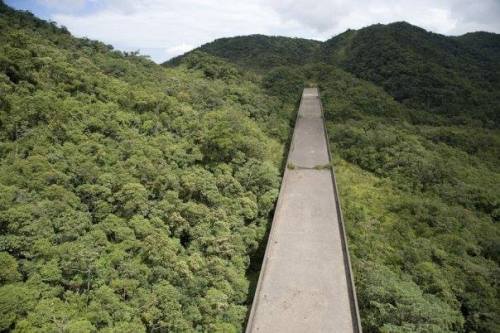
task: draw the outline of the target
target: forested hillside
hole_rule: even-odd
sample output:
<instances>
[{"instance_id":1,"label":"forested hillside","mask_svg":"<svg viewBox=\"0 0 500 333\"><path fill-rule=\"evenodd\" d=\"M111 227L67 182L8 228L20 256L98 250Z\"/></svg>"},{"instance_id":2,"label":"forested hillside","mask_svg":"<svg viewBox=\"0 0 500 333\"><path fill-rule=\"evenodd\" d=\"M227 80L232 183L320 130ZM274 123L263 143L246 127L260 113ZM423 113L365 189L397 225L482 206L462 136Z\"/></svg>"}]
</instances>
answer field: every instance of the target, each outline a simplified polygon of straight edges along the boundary
<instances>
[{"instance_id":1,"label":"forested hillside","mask_svg":"<svg viewBox=\"0 0 500 333\"><path fill-rule=\"evenodd\" d=\"M361 30L350 30L325 42L256 35L221 39L160 66L137 54L120 52L100 42L72 37L66 29L9 8L0 1L0 332L242 332L255 279L279 187L283 159L301 90L308 83L320 86L346 223L364 332L500 332L500 186L500 39L498 34L479 32L456 37L436 35L405 23L372 26Z\"/></svg>"},{"instance_id":2,"label":"forested hillside","mask_svg":"<svg viewBox=\"0 0 500 333\"><path fill-rule=\"evenodd\" d=\"M212 43L208 43L195 50L200 51L228 60L245 68L260 72L279 66L303 65L318 60L321 43L317 41L298 38L291 38L275 36L253 35L248 36L241 36L230 38L221 38ZM179 56L168 61L167 64L174 66L180 62L184 56Z\"/></svg>"},{"instance_id":3,"label":"forested hillside","mask_svg":"<svg viewBox=\"0 0 500 333\"><path fill-rule=\"evenodd\" d=\"M36 18L29 13L13 11L0 1L0 331L7 332L235 332L242 330L251 296L249 292L250 259L262 243L279 188L281 163L295 105L267 95L252 75L246 75L233 66L207 55L193 55L191 61L175 69L167 69L135 54L125 54L99 42L71 37L66 29Z\"/></svg>"},{"instance_id":4,"label":"forested hillside","mask_svg":"<svg viewBox=\"0 0 500 333\"><path fill-rule=\"evenodd\" d=\"M408 106L447 116L447 123L461 124L470 123L472 119L488 127L498 127L500 123L499 107L500 103L500 35L483 33L470 34L460 37L449 37L431 33L404 22L385 25L377 25L335 37L325 42L323 56L327 62L339 64L343 68L358 77L373 82L382 87L399 102Z\"/></svg>"},{"instance_id":5,"label":"forested hillside","mask_svg":"<svg viewBox=\"0 0 500 333\"><path fill-rule=\"evenodd\" d=\"M317 55L308 58L314 60L303 66L293 63L266 70L262 82L271 94L288 98L299 93L306 83L317 83L321 90L334 162L339 182L364 332L500 332L500 300L499 296L500 256L500 130L499 126L500 40L499 35L488 33L473 33L458 37L448 37L431 33L404 22L348 31L321 44ZM234 52L227 49L229 43L216 41L203 49L249 70L261 66L257 56L252 64L233 59ZM265 65L256 71L264 73Z\"/></svg>"},{"instance_id":6,"label":"forested hillside","mask_svg":"<svg viewBox=\"0 0 500 333\"><path fill-rule=\"evenodd\" d=\"M359 78L372 82L381 87L398 102L417 110L425 110L437 114L446 116L446 123L460 125L465 123L488 127L498 127L500 123L500 35L492 33L480 32L466 34L458 37L449 37L429 32L405 22L399 22L387 25L375 25L359 30L349 30L322 43L316 41L296 38L270 37L259 35L217 39L196 49L230 61L246 69L263 73L270 69L278 67L295 67L308 64L324 64L339 67ZM426 123L438 120L428 113L422 121ZM175 65L183 56L179 56L167 63Z\"/></svg>"}]
</instances>

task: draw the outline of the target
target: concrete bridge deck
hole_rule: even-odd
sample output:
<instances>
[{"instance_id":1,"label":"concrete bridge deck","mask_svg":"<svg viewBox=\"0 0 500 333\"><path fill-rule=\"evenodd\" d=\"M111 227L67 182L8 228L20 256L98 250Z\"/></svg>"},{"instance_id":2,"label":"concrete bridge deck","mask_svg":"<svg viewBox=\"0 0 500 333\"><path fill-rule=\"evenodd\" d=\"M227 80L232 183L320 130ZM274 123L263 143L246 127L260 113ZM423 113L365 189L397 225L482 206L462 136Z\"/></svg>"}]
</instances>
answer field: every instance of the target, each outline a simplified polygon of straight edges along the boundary
<instances>
[{"instance_id":1,"label":"concrete bridge deck","mask_svg":"<svg viewBox=\"0 0 500 333\"><path fill-rule=\"evenodd\" d=\"M284 175L271 231L246 332L287 332L361 332L356 300L342 219L337 194L333 171L329 166L330 158L319 93L316 88L306 88L303 93L294 131L286 169Z\"/></svg>"}]
</instances>

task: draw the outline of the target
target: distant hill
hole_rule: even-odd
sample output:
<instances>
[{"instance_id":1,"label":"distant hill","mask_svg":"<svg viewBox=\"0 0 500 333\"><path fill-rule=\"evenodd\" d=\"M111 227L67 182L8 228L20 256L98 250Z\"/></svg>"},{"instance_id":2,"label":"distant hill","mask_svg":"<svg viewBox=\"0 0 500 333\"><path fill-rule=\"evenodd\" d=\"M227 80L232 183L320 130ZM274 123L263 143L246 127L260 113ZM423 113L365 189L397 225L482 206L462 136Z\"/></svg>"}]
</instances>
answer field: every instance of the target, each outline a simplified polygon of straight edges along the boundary
<instances>
[{"instance_id":1,"label":"distant hill","mask_svg":"<svg viewBox=\"0 0 500 333\"><path fill-rule=\"evenodd\" d=\"M259 71L266 70L278 66L301 65L313 62L317 59L320 50L321 42L313 40L298 38L280 37L260 35L250 35L227 38L222 38L203 45L195 50L208 53L227 60L243 67ZM180 61L183 56L179 56L166 63L174 65Z\"/></svg>"},{"instance_id":2,"label":"distant hill","mask_svg":"<svg viewBox=\"0 0 500 333\"><path fill-rule=\"evenodd\" d=\"M462 37L449 37L429 32L404 22L399 22L387 25L374 25L349 34L343 34L325 42L324 55L326 61L339 64L344 69L360 78L368 80L381 86L398 101L411 106L424 107L432 111L452 117L469 116L486 122L500 123L500 62L497 54L500 49L500 35L479 33L469 34Z\"/></svg>"},{"instance_id":3,"label":"distant hill","mask_svg":"<svg viewBox=\"0 0 500 333\"><path fill-rule=\"evenodd\" d=\"M479 31L481 32L477 32L467 33L461 36L455 37L454 38L468 47L473 48L482 52L485 56L490 57L495 61L499 61L500 55L500 35L495 33Z\"/></svg>"},{"instance_id":4,"label":"distant hill","mask_svg":"<svg viewBox=\"0 0 500 333\"><path fill-rule=\"evenodd\" d=\"M281 66L297 66L322 63L336 65L358 77L372 82L382 87L399 102L415 107L423 107L438 114L449 116L459 123L464 118L473 118L491 127L500 124L500 34L480 32L471 33L458 37L451 37L433 33L405 22L398 22L386 25L378 24L357 30L349 30L324 42L303 39L257 35L218 39L197 49L224 59L240 66L260 72ZM181 55L168 63L175 64L181 62Z\"/></svg>"}]
</instances>

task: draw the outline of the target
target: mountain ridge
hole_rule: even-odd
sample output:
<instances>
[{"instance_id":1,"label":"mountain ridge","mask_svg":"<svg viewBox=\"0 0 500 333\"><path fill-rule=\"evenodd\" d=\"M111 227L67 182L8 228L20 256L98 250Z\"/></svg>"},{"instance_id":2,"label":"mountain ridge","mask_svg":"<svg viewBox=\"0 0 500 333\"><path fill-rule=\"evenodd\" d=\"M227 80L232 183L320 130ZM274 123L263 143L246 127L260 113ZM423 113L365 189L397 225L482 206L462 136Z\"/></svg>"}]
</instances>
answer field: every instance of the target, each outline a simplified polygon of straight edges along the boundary
<instances>
[{"instance_id":1,"label":"mountain ridge","mask_svg":"<svg viewBox=\"0 0 500 333\"><path fill-rule=\"evenodd\" d=\"M500 43L500 34L498 33L479 30L464 33L460 35L447 35L431 31L412 24L406 21L397 21L385 24L379 23L372 24L361 28L355 29L350 28L323 41L300 37L296 37L276 35L256 34L229 36L217 38L183 54L174 57L162 63L166 65L174 65L178 63L182 57L183 57L194 51L203 51L210 50L212 45L223 43L234 40L242 40L247 41L254 38L268 39L270 45L273 40L288 40L308 43L313 44L327 44L343 35L368 30L379 27L390 28L410 28L425 33L429 33L434 35L452 39L482 39L485 37L494 37L497 41L489 41L492 47L497 48Z\"/></svg>"},{"instance_id":2,"label":"mountain ridge","mask_svg":"<svg viewBox=\"0 0 500 333\"><path fill-rule=\"evenodd\" d=\"M450 36L434 33L403 21L386 24L376 24L357 30L348 30L323 42L287 37L272 37L257 35L218 39L176 58L167 64L181 63L183 58L194 52L205 52L235 64L244 69L264 73L275 68L285 66L303 66L321 63L337 66L356 76L381 86L398 101L416 108L428 107L438 114L453 118L459 123L464 118L476 118L488 127L500 125L500 113L498 109L500 104L500 63L500 35L495 33L475 32L457 36ZM469 114L474 109L475 115Z\"/></svg>"}]
</instances>

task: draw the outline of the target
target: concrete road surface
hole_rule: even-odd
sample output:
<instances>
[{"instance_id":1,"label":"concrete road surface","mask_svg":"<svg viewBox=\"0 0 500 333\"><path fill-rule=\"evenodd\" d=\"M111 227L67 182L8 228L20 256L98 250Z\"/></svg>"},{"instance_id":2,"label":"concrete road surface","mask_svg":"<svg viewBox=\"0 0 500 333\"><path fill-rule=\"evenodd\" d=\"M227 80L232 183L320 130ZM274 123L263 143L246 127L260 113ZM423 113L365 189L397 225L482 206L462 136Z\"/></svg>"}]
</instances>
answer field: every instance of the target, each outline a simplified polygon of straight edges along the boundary
<instances>
[{"instance_id":1,"label":"concrete road surface","mask_svg":"<svg viewBox=\"0 0 500 333\"><path fill-rule=\"evenodd\" d=\"M288 159L288 166L285 172L262 268L247 328L247 333L254 332L284 333L301 332L360 332L354 291L351 282L350 267L346 252L343 229L340 223L331 168L326 167L330 162L321 107L317 89L308 87L303 93Z\"/></svg>"}]
</instances>

